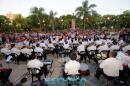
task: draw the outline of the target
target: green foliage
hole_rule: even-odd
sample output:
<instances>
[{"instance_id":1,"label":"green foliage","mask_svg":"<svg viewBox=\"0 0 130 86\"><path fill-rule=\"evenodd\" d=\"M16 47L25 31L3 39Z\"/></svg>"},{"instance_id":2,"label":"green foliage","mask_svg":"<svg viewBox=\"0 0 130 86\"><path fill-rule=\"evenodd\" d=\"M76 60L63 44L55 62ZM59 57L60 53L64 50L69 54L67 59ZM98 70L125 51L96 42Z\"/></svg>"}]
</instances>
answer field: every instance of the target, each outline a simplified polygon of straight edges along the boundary
<instances>
[{"instance_id":1,"label":"green foliage","mask_svg":"<svg viewBox=\"0 0 130 86\"><path fill-rule=\"evenodd\" d=\"M81 6L80 6L75 9L75 13L73 15L69 14L67 15L63 15L59 17L56 17L57 14L58 13L51 10L48 15L45 13L45 9L41 7L32 7L30 10L30 15L25 18L21 15L17 15L15 19L13 21L8 19L6 16L0 15L0 32L14 32L31 31L29 30L38 31L46 31L44 32L53 31L51 30L55 31L66 30L70 28L71 28L71 23L72 19L75 19L76 21L76 27L81 29L92 28L101 28L105 26L105 27L110 28L130 28L130 11L128 10L124 11L122 14L118 15L106 15L102 16L96 12L93 8L97 7L96 6L95 4L89 4L88 0L84 0L86 1L83 1Z\"/></svg>"},{"instance_id":2,"label":"green foliage","mask_svg":"<svg viewBox=\"0 0 130 86\"><path fill-rule=\"evenodd\" d=\"M86 0L82 2L82 6L77 7L75 11L76 12L76 16L82 19L83 25L82 23L84 30L86 28L86 24L88 27L90 25L90 21L88 20L92 20L92 17L91 16L95 15L98 13L94 10L92 9L96 7L96 6L97 5L93 4L88 5L88 0ZM91 19L88 18L91 17ZM80 26L81 26L81 25L80 24Z\"/></svg>"}]
</instances>

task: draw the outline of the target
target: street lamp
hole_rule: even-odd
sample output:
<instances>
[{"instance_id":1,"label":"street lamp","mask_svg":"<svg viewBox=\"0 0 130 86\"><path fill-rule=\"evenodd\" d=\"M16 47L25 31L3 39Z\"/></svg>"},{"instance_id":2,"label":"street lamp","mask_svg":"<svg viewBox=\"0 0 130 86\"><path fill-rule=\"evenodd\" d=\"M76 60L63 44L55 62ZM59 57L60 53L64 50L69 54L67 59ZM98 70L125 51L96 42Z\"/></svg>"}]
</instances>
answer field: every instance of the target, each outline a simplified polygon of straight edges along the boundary
<instances>
[{"instance_id":1,"label":"street lamp","mask_svg":"<svg viewBox=\"0 0 130 86\"><path fill-rule=\"evenodd\" d=\"M109 24L107 24L109 28L110 24L110 23L109 20L110 22L110 17L108 16L107 18L108 22L106 23L109 23Z\"/></svg>"},{"instance_id":2,"label":"street lamp","mask_svg":"<svg viewBox=\"0 0 130 86\"><path fill-rule=\"evenodd\" d=\"M62 22L65 20L61 19L61 23Z\"/></svg>"},{"instance_id":3,"label":"street lamp","mask_svg":"<svg viewBox=\"0 0 130 86\"><path fill-rule=\"evenodd\" d=\"M41 21L43 22L43 31L45 28L45 20Z\"/></svg>"},{"instance_id":4,"label":"street lamp","mask_svg":"<svg viewBox=\"0 0 130 86\"><path fill-rule=\"evenodd\" d=\"M107 20L110 20L110 17L107 17Z\"/></svg>"},{"instance_id":5,"label":"street lamp","mask_svg":"<svg viewBox=\"0 0 130 86\"><path fill-rule=\"evenodd\" d=\"M43 20L42 22L44 23L46 21Z\"/></svg>"},{"instance_id":6,"label":"street lamp","mask_svg":"<svg viewBox=\"0 0 130 86\"><path fill-rule=\"evenodd\" d=\"M65 20L62 19L60 20L62 24L62 30L63 28L63 21Z\"/></svg>"}]
</instances>

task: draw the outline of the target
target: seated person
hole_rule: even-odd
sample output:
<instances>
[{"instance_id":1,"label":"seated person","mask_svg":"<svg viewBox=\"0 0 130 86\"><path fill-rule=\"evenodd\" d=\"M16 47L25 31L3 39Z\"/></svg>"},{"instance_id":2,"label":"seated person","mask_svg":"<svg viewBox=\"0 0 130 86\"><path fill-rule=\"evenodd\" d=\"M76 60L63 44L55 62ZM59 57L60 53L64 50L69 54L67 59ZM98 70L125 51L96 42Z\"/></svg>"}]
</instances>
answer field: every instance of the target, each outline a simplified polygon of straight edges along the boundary
<instances>
[{"instance_id":1,"label":"seated person","mask_svg":"<svg viewBox=\"0 0 130 86\"><path fill-rule=\"evenodd\" d=\"M101 65L100 63L99 67L96 72L96 76L95 74L96 78L98 78L99 79L101 74L103 74L105 76L110 78L119 77L120 70L121 72L123 69L123 67L120 61L115 58L117 54L117 53L113 51L114 52L110 52L109 56L110 57L101 62Z\"/></svg>"},{"instance_id":2,"label":"seated person","mask_svg":"<svg viewBox=\"0 0 130 86\"><path fill-rule=\"evenodd\" d=\"M2 64L0 64L0 82L6 83L4 82L9 81L9 77L12 71L12 69L8 68L6 68L2 67Z\"/></svg>"},{"instance_id":3,"label":"seated person","mask_svg":"<svg viewBox=\"0 0 130 86\"><path fill-rule=\"evenodd\" d=\"M122 50L125 52L128 52L126 51L130 50L130 43L127 43L123 48L122 46Z\"/></svg>"},{"instance_id":4,"label":"seated person","mask_svg":"<svg viewBox=\"0 0 130 86\"><path fill-rule=\"evenodd\" d=\"M40 70L37 76L36 76L40 81L41 79L41 75L43 74L44 70L44 66L42 62L36 58L35 53L33 53L32 57L32 61L31 59L27 64L27 67L30 68L36 68Z\"/></svg>"},{"instance_id":5,"label":"seated person","mask_svg":"<svg viewBox=\"0 0 130 86\"><path fill-rule=\"evenodd\" d=\"M77 61L76 60L77 54L75 53L71 53L70 58L70 59L66 64L65 62L65 66L64 73L65 71L65 76L74 75L79 75L79 72L78 72L80 68L80 63Z\"/></svg>"},{"instance_id":6,"label":"seated person","mask_svg":"<svg viewBox=\"0 0 130 86\"><path fill-rule=\"evenodd\" d=\"M81 61L85 60L86 62L86 54L85 49L85 45L82 44L82 42L79 42L79 47L78 45L77 50L80 56L80 61Z\"/></svg>"},{"instance_id":7,"label":"seated person","mask_svg":"<svg viewBox=\"0 0 130 86\"><path fill-rule=\"evenodd\" d=\"M120 48L119 44L115 41L113 41L113 46L112 44L110 48L111 52L113 50L119 50Z\"/></svg>"},{"instance_id":8,"label":"seated person","mask_svg":"<svg viewBox=\"0 0 130 86\"><path fill-rule=\"evenodd\" d=\"M36 44L36 46L34 50L34 52L36 52L43 53L43 49L41 48L39 44Z\"/></svg>"},{"instance_id":9,"label":"seated person","mask_svg":"<svg viewBox=\"0 0 130 86\"><path fill-rule=\"evenodd\" d=\"M89 75L90 74L88 65L82 62L80 65L80 67L79 71L80 75Z\"/></svg>"}]
</instances>

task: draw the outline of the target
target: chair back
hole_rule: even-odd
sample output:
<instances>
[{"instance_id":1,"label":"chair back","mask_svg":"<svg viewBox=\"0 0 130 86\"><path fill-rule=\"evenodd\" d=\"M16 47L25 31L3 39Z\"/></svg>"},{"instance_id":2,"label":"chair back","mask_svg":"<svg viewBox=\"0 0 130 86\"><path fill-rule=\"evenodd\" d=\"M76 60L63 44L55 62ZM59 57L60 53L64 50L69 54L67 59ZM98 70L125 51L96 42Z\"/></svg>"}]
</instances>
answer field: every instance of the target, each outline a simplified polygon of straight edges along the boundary
<instances>
[{"instance_id":1,"label":"chair back","mask_svg":"<svg viewBox=\"0 0 130 86\"><path fill-rule=\"evenodd\" d=\"M80 55L81 53L82 55L86 53L85 51L80 51Z\"/></svg>"},{"instance_id":2,"label":"chair back","mask_svg":"<svg viewBox=\"0 0 130 86\"><path fill-rule=\"evenodd\" d=\"M96 54L96 50L92 50L88 51L89 54L92 55Z\"/></svg>"}]
</instances>

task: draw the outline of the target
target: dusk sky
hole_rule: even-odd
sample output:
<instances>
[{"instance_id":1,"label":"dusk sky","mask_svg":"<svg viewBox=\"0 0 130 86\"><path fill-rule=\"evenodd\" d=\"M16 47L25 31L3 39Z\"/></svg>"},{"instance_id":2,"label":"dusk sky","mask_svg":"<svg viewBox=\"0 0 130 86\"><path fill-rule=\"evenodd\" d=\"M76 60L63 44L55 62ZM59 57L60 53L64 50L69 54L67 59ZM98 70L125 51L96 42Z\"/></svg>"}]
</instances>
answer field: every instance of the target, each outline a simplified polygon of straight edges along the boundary
<instances>
[{"instance_id":1,"label":"dusk sky","mask_svg":"<svg viewBox=\"0 0 130 86\"><path fill-rule=\"evenodd\" d=\"M30 11L30 8L35 6L39 7L43 7L44 8L46 13L49 13L50 10L52 10L58 13L58 15L57 16L69 14L73 14L75 11L76 7L81 6L83 0L0 0L0 15L4 15L9 12L15 13L19 13L23 15L24 16L28 16ZM124 11L126 10L130 10L130 0L89 0L89 4L92 4L93 3L97 5L97 7L95 9L98 13L102 15L109 14L120 14Z\"/></svg>"}]
</instances>

